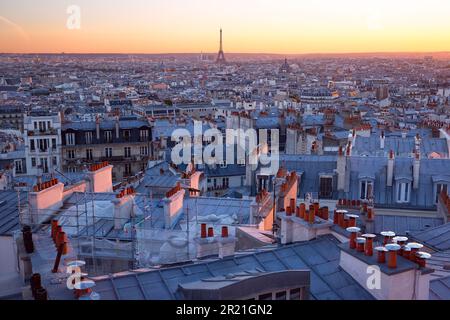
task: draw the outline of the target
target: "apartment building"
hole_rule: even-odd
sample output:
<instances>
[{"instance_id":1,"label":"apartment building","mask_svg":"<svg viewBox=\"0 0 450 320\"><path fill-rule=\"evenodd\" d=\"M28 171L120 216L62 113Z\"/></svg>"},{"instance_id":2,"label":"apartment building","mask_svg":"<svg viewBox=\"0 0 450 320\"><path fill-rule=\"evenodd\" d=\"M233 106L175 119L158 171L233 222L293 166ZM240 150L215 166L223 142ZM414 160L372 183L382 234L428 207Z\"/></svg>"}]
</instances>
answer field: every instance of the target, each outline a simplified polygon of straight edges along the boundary
<instances>
[{"instance_id":1,"label":"apartment building","mask_svg":"<svg viewBox=\"0 0 450 320\"><path fill-rule=\"evenodd\" d=\"M145 120L139 120L133 117L110 120L101 120L98 118L93 122L77 122L64 124L62 130L62 167L65 172L77 172L83 170L87 164L106 161L114 165L113 176L114 181L120 181L146 169L147 163L152 155L151 145L152 137L152 131L149 122Z\"/></svg>"}]
</instances>

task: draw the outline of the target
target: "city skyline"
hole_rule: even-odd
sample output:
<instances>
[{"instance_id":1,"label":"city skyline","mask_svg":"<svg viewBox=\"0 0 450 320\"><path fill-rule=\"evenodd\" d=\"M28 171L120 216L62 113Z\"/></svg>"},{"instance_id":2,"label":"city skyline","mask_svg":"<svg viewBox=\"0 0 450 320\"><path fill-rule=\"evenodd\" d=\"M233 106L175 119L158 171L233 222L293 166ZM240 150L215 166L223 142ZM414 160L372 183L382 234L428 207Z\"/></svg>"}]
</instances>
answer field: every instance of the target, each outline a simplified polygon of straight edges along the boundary
<instances>
[{"instance_id":1,"label":"city skyline","mask_svg":"<svg viewBox=\"0 0 450 320\"><path fill-rule=\"evenodd\" d=\"M20 0L13 3L0 3L0 39L2 44L0 52L15 53L122 53L137 54L218 52L217 33L222 26L224 33L224 53L312 54L317 53L414 52L437 52L450 51L450 44L443 40L450 29L450 23L445 16L450 4L441 0L434 0L424 3L418 1L398 2L381 1L371 5L352 0L341 1L337 3L325 0L315 1L311 3L287 0L280 3L250 0L243 3L236 1L221 2L196 0L185 3L177 0L165 1L135 1L128 3L99 1L93 4L83 0L76 3L80 10L80 29L69 29L66 22L72 15L66 10L74 4L68 1L53 2L44 0L39 7L31 6L28 0Z\"/></svg>"}]
</instances>

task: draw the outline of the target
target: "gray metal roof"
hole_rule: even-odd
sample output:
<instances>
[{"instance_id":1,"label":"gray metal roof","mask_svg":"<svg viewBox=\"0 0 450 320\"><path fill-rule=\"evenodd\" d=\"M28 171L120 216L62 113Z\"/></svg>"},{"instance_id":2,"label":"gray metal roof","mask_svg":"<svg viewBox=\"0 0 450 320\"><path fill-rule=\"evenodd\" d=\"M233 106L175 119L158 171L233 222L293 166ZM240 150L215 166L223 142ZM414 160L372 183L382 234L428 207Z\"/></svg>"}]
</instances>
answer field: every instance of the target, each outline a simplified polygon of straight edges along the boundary
<instances>
[{"instance_id":1,"label":"gray metal roof","mask_svg":"<svg viewBox=\"0 0 450 320\"><path fill-rule=\"evenodd\" d=\"M20 229L19 221L18 204L19 202L18 197L18 193L15 191L0 191L0 235L11 235L15 231ZM21 206L26 206L27 202L27 197L25 192L20 192L20 200Z\"/></svg>"},{"instance_id":2,"label":"gray metal roof","mask_svg":"<svg viewBox=\"0 0 450 320\"><path fill-rule=\"evenodd\" d=\"M423 231L439 226L443 224L443 218L423 217L406 216L390 215L375 215L375 233L379 234L380 232L385 231L393 231L397 234L402 235L406 235L406 231L413 232L418 232Z\"/></svg>"},{"instance_id":3,"label":"gray metal roof","mask_svg":"<svg viewBox=\"0 0 450 320\"><path fill-rule=\"evenodd\" d=\"M448 276L448 277L436 279L437 280L430 281L430 294L429 299L432 300L450 300L450 276Z\"/></svg>"},{"instance_id":4,"label":"gray metal roof","mask_svg":"<svg viewBox=\"0 0 450 320\"><path fill-rule=\"evenodd\" d=\"M286 270L310 269L311 273L311 279L310 298L320 300L366 300L374 298L348 274L339 267L340 249L336 246L340 243L331 234L309 242L279 247L268 247L240 254L220 260L208 261L165 269L143 272L135 272L124 275L108 276L101 277L96 279L96 292L100 293L102 299L115 300L162 300L183 299L178 288L179 284L184 284L234 273L241 273L247 271L272 272Z\"/></svg>"},{"instance_id":5,"label":"gray metal roof","mask_svg":"<svg viewBox=\"0 0 450 320\"><path fill-rule=\"evenodd\" d=\"M446 250L450 250L450 223L447 223L440 226L423 231L424 232L411 233L411 236L419 242L427 246L439 251Z\"/></svg>"},{"instance_id":6,"label":"gray metal roof","mask_svg":"<svg viewBox=\"0 0 450 320\"><path fill-rule=\"evenodd\" d=\"M352 153L357 154L367 154L376 155L387 154L391 149L398 155L407 155L411 154L415 146L415 141L414 137L408 137L404 138L400 137L390 136L385 137L385 144L384 149L380 149L380 137L376 135L372 135L369 137L362 137L358 136L355 141ZM447 143L445 139L427 137L427 138L421 139L420 150L422 155L426 157L433 152L448 156L448 150Z\"/></svg>"}]
</instances>

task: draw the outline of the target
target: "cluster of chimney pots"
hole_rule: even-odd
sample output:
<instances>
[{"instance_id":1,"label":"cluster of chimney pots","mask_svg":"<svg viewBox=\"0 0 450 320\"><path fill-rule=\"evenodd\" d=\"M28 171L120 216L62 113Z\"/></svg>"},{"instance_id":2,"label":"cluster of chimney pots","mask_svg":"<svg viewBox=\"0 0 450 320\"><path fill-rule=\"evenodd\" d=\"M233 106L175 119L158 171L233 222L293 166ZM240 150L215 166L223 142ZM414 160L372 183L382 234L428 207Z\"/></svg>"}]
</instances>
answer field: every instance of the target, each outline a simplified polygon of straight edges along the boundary
<instances>
[{"instance_id":1,"label":"cluster of chimney pots","mask_svg":"<svg viewBox=\"0 0 450 320\"><path fill-rule=\"evenodd\" d=\"M383 238L383 245L373 248L375 236L375 234L360 234L361 229L355 226L351 226L345 229L350 233L350 238L349 245L350 249L354 250L367 256L373 256L373 250L377 251L377 262L382 264L386 263L386 254L388 254L388 260L387 264L389 268L393 269L397 268L397 255L418 264L421 267L426 267L426 260L432 256L429 253L418 251L423 248L423 245L418 243L412 242L407 243L408 237L398 236L392 231L384 231L380 233Z\"/></svg>"},{"instance_id":2,"label":"cluster of chimney pots","mask_svg":"<svg viewBox=\"0 0 450 320\"><path fill-rule=\"evenodd\" d=\"M89 171L94 172L103 168L107 167L110 164L106 161L103 162L98 164L94 164L89 167Z\"/></svg>"},{"instance_id":3,"label":"cluster of chimney pots","mask_svg":"<svg viewBox=\"0 0 450 320\"><path fill-rule=\"evenodd\" d=\"M62 226L60 226L58 220L54 219L51 222L51 236L54 243L58 251L61 247L62 245L62 255L66 255L68 252L68 240L67 235L63 230Z\"/></svg>"},{"instance_id":4,"label":"cluster of chimney pots","mask_svg":"<svg viewBox=\"0 0 450 320\"><path fill-rule=\"evenodd\" d=\"M38 273L36 273L31 276L30 281L30 286L32 294L32 295L35 300L42 301L48 300L47 290L42 286L41 279L41 275Z\"/></svg>"},{"instance_id":5,"label":"cluster of chimney pots","mask_svg":"<svg viewBox=\"0 0 450 320\"><path fill-rule=\"evenodd\" d=\"M116 198L122 198L127 195L132 195L136 193L133 187L128 187L128 188L121 190L117 195L116 193Z\"/></svg>"},{"instance_id":6,"label":"cluster of chimney pots","mask_svg":"<svg viewBox=\"0 0 450 320\"><path fill-rule=\"evenodd\" d=\"M370 221L374 220L374 210L371 206L370 208L367 202L361 202L361 200L340 199L339 199L338 202L337 207L340 208L358 209L361 213L365 213L368 221L369 219ZM336 211L335 209L335 213L336 215Z\"/></svg>"},{"instance_id":7,"label":"cluster of chimney pots","mask_svg":"<svg viewBox=\"0 0 450 320\"><path fill-rule=\"evenodd\" d=\"M209 238L213 238L214 236L214 228L212 227L207 227L207 224L203 224L205 223L201 224L201 237L202 239ZM222 226L221 233L221 237L224 238L228 238L229 235L228 228L227 226Z\"/></svg>"},{"instance_id":8,"label":"cluster of chimney pots","mask_svg":"<svg viewBox=\"0 0 450 320\"><path fill-rule=\"evenodd\" d=\"M38 192L49 188L57 184L58 184L58 179L55 178L48 181L41 183L39 183L33 187L33 192Z\"/></svg>"},{"instance_id":9,"label":"cluster of chimney pots","mask_svg":"<svg viewBox=\"0 0 450 320\"><path fill-rule=\"evenodd\" d=\"M317 217L327 221L329 218L329 207L320 207L318 202L312 203L314 204L309 205L309 210L306 209L306 204L301 202L299 206L296 206L296 199L290 199L289 207L288 205L285 210L287 216L291 216L295 214L297 217L311 224L314 224Z\"/></svg>"}]
</instances>

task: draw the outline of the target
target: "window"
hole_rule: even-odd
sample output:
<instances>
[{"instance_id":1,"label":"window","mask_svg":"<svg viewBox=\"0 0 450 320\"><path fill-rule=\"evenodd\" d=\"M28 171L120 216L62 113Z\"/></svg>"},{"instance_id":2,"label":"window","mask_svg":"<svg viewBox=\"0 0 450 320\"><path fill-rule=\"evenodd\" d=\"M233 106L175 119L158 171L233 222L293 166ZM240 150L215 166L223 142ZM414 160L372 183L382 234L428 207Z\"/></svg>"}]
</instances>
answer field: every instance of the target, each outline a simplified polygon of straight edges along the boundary
<instances>
[{"instance_id":1,"label":"window","mask_svg":"<svg viewBox=\"0 0 450 320\"><path fill-rule=\"evenodd\" d=\"M448 193L448 186L449 185L440 183L441 184L437 184L436 193L436 200L435 198L436 204L439 200L439 198L442 192L449 194Z\"/></svg>"},{"instance_id":2,"label":"window","mask_svg":"<svg viewBox=\"0 0 450 320\"><path fill-rule=\"evenodd\" d=\"M290 290L290 300L300 300L301 298L301 289L299 288L294 289Z\"/></svg>"},{"instance_id":3,"label":"window","mask_svg":"<svg viewBox=\"0 0 450 320\"><path fill-rule=\"evenodd\" d=\"M40 151L42 152L46 152L48 149L48 139L40 139L36 140L38 141L38 146Z\"/></svg>"},{"instance_id":4,"label":"window","mask_svg":"<svg viewBox=\"0 0 450 320\"><path fill-rule=\"evenodd\" d=\"M112 148L105 148L105 157L108 158L112 158Z\"/></svg>"},{"instance_id":5,"label":"window","mask_svg":"<svg viewBox=\"0 0 450 320\"><path fill-rule=\"evenodd\" d=\"M23 167L22 160L16 160L14 161L15 167L15 172L18 173L23 173Z\"/></svg>"},{"instance_id":6,"label":"window","mask_svg":"<svg viewBox=\"0 0 450 320\"><path fill-rule=\"evenodd\" d=\"M90 131L88 132L86 132L85 135L86 144L92 144L93 133Z\"/></svg>"},{"instance_id":7,"label":"window","mask_svg":"<svg viewBox=\"0 0 450 320\"><path fill-rule=\"evenodd\" d=\"M230 178L226 177L224 178L223 179L223 187L225 188L229 188L229 179Z\"/></svg>"},{"instance_id":8,"label":"window","mask_svg":"<svg viewBox=\"0 0 450 320\"><path fill-rule=\"evenodd\" d=\"M360 199L363 200L368 200L372 198L373 198L373 182L370 180L363 180L361 181L360 182Z\"/></svg>"},{"instance_id":9,"label":"window","mask_svg":"<svg viewBox=\"0 0 450 320\"><path fill-rule=\"evenodd\" d=\"M287 299L287 295L286 291L280 291L282 292L277 292L275 296L275 300L285 300Z\"/></svg>"},{"instance_id":10,"label":"window","mask_svg":"<svg viewBox=\"0 0 450 320\"><path fill-rule=\"evenodd\" d=\"M333 189L332 188L332 181L333 181L332 177L320 177L320 179L319 194L320 198L331 198L332 196Z\"/></svg>"},{"instance_id":11,"label":"window","mask_svg":"<svg viewBox=\"0 0 450 320\"><path fill-rule=\"evenodd\" d=\"M49 172L48 167L48 162L47 158L41 158L40 161L40 168L41 168L43 173L47 173Z\"/></svg>"},{"instance_id":12,"label":"window","mask_svg":"<svg viewBox=\"0 0 450 320\"><path fill-rule=\"evenodd\" d=\"M69 145L75 145L75 133L67 133L66 136L66 144Z\"/></svg>"},{"instance_id":13,"label":"window","mask_svg":"<svg viewBox=\"0 0 450 320\"><path fill-rule=\"evenodd\" d=\"M112 131L105 131L104 136L105 134L105 141L108 142L112 142Z\"/></svg>"},{"instance_id":14,"label":"window","mask_svg":"<svg viewBox=\"0 0 450 320\"><path fill-rule=\"evenodd\" d=\"M57 166L57 157L52 157L52 164L53 166Z\"/></svg>"},{"instance_id":15,"label":"window","mask_svg":"<svg viewBox=\"0 0 450 320\"><path fill-rule=\"evenodd\" d=\"M130 163L126 163L125 166L125 175L131 175L131 165Z\"/></svg>"},{"instance_id":16,"label":"window","mask_svg":"<svg viewBox=\"0 0 450 320\"><path fill-rule=\"evenodd\" d=\"M67 150L67 158L70 159L75 159L75 151L73 150Z\"/></svg>"},{"instance_id":17,"label":"window","mask_svg":"<svg viewBox=\"0 0 450 320\"><path fill-rule=\"evenodd\" d=\"M125 147L124 150L124 157L126 158L130 158L131 156L131 147Z\"/></svg>"},{"instance_id":18,"label":"window","mask_svg":"<svg viewBox=\"0 0 450 320\"><path fill-rule=\"evenodd\" d=\"M141 146L140 149L140 154L144 156L147 156L148 154L148 147L146 146Z\"/></svg>"},{"instance_id":19,"label":"window","mask_svg":"<svg viewBox=\"0 0 450 320\"><path fill-rule=\"evenodd\" d=\"M410 183L408 182L397 183L397 202L400 203L408 203L410 198Z\"/></svg>"},{"instance_id":20,"label":"window","mask_svg":"<svg viewBox=\"0 0 450 320\"><path fill-rule=\"evenodd\" d=\"M35 141L36 140L32 139L30 141L30 149L31 151L35 151Z\"/></svg>"},{"instance_id":21,"label":"window","mask_svg":"<svg viewBox=\"0 0 450 320\"><path fill-rule=\"evenodd\" d=\"M52 150L56 150L57 146L57 142L56 138L53 138L52 141Z\"/></svg>"},{"instance_id":22,"label":"window","mask_svg":"<svg viewBox=\"0 0 450 320\"><path fill-rule=\"evenodd\" d=\"M265 294L259 295L258 300L272 300L272 293L267 293Z\"/></svg>"},{"instance_id":23,"label":"window","mask_svg":"<svg viewBox=\"0 0 450 320\"><path fill-rule=\"evenodd\" d=\"M73 173L77 171L76 167L68 167L68 171L69 173Z\"/></svg>"},{"instance_id":24,"label":"window","mask_svg":"<svg viewBox=\"0 0 450 320\"><path fill-rule=\"evenodd\" d=\"M123 136L125 141L129 141L131 137L131 133L130 130L124 130L123 132Z\"/></svg>"},{"instance_id":25,"label":"window","mask_svg":"<svg viewBox=\"0 0 450 320\"><path fill-rule=\"evenodd\" d=\"M143 141L148 141L148 130L144 129L146 130L140 130L140 140Z\"/></svg>"},{"instance_id":26,"label":"window","mask_svg":"<svg viewBox=\"0 0 450 320\"><path fill-rule=\"evenodd\" d=\"M31 159L31 163L32 167L36 167L36 158L32 157Z\"/></svg>"},{"instance_id":27,"label":"window","mask_svg":"<svg viewBox=\"0 0 450 320\"><path fill-rule=\"evenodd\" d=\"M93 154L92 149L86 149L86 159L89 160L93 160Z\"/></svg>"}]
</instances>

